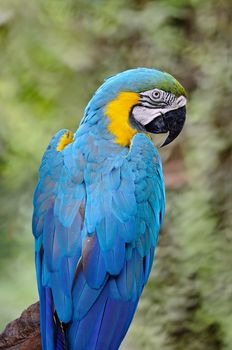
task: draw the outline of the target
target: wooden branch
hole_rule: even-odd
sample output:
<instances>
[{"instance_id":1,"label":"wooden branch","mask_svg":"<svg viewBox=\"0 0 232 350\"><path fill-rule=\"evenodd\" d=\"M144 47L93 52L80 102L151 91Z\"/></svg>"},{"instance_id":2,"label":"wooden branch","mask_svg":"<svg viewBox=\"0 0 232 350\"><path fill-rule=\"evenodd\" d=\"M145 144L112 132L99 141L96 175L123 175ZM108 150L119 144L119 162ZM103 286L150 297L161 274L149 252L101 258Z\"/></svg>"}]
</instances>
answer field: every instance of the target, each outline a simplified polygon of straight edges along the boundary
<instances>
[{"instance_id":1,"label":"wooden branch","mask_svg":"<svg viewBox=\"0 0 232 350\"><path fill-rule=\"evenodd\" d=\"M39 315L39 302L38 302L28 307L21 315L20 318L17 319L8 324L2 334L0 334L0 350L6 349L13 350L41 350L40 328Z\"/></svg>"}]
</instances>

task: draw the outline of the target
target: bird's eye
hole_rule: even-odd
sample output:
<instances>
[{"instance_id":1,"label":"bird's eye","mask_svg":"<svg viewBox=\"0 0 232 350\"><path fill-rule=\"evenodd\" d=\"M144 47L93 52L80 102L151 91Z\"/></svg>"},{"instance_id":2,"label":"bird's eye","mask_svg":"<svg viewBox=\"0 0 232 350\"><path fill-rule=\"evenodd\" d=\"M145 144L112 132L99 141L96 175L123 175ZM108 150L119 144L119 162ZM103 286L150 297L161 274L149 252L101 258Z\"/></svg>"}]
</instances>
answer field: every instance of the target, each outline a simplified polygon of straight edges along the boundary
<instances>
[{"instance_id":1,"label":"bird's eye","mask_svg":"<svg viewBox=\"0 0 232 350\"><path fill-rule=\"evenodd\" d=\"M161 95L160 91L157 90L153 91L152 95L154 97L152 98L159 99Z\"/></svg>"}]
</instances>

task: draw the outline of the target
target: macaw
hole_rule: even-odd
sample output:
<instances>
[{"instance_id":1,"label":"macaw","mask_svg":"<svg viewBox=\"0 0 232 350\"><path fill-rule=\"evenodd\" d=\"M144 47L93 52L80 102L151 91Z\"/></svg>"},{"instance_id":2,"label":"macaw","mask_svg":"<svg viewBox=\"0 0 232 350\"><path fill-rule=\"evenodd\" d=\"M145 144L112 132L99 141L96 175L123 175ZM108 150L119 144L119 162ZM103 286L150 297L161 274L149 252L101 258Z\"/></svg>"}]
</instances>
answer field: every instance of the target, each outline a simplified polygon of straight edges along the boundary
<instances>
[{"instance_id":1,"label":"macaw","mask_svg":"<svg viewBox=\"0 0 232 350\"><path fill-rule=\"evenodd\" d=\"M39 180L34 194L32 227L35 240L35 259L38 289L40 300L40 319L43 350L114 350L118 349L129 327L136 310L141 294L150 274L159 232L165 209L165 192L161 161L157 150L148 134L169 133L163 145L167 145L176 138L183 128L186 112L186 91L178 81L168 73L146 68L138 68L125 71L107 79L94 95L88 104L79 127L75 134L65 129L58 132L51 140L43 157L39 172Z\"/></svg>"}]
</instances>

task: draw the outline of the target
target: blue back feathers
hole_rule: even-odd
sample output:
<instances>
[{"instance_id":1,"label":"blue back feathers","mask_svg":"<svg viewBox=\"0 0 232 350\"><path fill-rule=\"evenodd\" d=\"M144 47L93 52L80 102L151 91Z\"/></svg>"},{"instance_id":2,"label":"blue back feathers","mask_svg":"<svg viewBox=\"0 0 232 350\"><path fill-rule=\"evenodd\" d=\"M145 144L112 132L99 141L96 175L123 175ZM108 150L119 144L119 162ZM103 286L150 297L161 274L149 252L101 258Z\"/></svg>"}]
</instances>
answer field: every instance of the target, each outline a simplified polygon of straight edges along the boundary
<instances>
[{"instance_id":1,"label":"blue back feathers","mask_svg":"<svg viewBox=\"0 0 232 350\"><path fill-rule=\"evenodd\" d=\"M49 144L42 161L39 174L39 180L34 197L33 232L35 239L36 267L41 309L41 325L43 350L63 348L82 350L117 349L125 335L132 319L140 296L149 276L160 227L164 215L165 197L161 163L157 150L149 139L143 134L134 135L130 149L115 144L101 122L101 108L109 98L123 87L129 91L142 88L136 76L132 79L129 72L113 78L109 78L93 97L92 106L88 106L85 118L77 132L74 141L61 152L57 152L56 147L65 130L58 132ZM137 75L145 76L144 80L150 84L150 69L139 69ZM110 89L113 80L118 79L117 89ZM65 346L61 340L61 329L65 330ZM54 321L54 311L62 325ZM88 118L90 110L91 118Z\"/></svg>"}]
</instances>

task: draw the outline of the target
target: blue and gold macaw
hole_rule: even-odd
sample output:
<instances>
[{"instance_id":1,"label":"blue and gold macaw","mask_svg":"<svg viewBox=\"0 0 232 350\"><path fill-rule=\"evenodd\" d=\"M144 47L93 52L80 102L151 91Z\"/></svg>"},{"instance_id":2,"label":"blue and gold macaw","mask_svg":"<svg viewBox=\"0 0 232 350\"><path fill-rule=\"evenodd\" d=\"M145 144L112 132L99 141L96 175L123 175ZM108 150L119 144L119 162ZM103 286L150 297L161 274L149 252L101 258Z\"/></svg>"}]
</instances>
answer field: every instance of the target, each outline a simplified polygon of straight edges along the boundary
<instances>
[{"instance_id":1,"label":"blue and gold macaw","mask_svg":"<svg viewBox=\"0 0 232 350\"><path fill-rule=\"evenodd\" d=\"M130 69L107 79L94 95L87 107L79 128L74 135L69 130L61 130L52 139L43 157L39 172L39 180L34 196L33 233L35 238L35 253L37 280L40 299L40 309L42 344L43 350L67 349L72 350L114 350L118 349L128 329L134 315L141 294L149 276L165 207L165 194L161 163L157 150L149 138L148 133L169 133L164 145L170 143L180 132L184 124L186 108L186 91L170 74L147 68Z\"/></svg>"}]
</instances>

